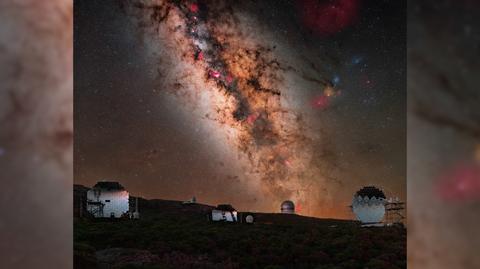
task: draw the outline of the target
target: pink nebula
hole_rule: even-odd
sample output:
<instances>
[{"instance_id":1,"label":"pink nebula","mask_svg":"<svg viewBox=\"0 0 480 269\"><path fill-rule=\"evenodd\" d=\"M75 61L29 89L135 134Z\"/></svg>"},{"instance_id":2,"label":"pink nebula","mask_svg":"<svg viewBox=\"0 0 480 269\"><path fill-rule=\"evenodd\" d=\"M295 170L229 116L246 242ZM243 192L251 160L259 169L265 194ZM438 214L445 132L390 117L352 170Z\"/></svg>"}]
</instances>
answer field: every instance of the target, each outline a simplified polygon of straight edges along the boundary
<instances>
[{"instance_id":1,"label":"pink nebula","mask_svg":"<svg viewBox=\"0 0 480 269\"><path fill-rule=\"evenodd\" d=\"M199 11L199 7L197 3L193 3L189 5L189 9L191 12L196 13Z\"/></svg>"},{"instance_id":2,"label":"pink nebula","mask_svg":"<svg viewBox=\"0 0 480 269\"><path fill-rule=\"evenodd\" d=\"M219 78L220 77L220 73L217 71L213 70L212 69L209 73L210 76L215 78Z\"/></svg>"},{"instance_id":3,"label":"pink nebula","mask_svg":"<svg viewBox=\"0 0 480 269\"><path fill-rule=\"evenodd\" d=\"M480 200L480 165L476 164L461 164L452 168L442 175L440 177L436 186L436 194L443 200L455 202L460 202L476 200Z\"/></svg>"},{"instance_id":4,"label":"pink nebula","mask_svg":"<svg viewBox=\"0 0 480 269\"><path fill-rule=\"evenodd\" d=\"M253 113L248 116L246 121L248 122L246 123L252 124L258 119L259 115L258 113Z\"/></svg>"},{"instance_id":5,"label":"pink nebula","mask_svg":"<svg viewBox=\"0 0 480 269\"><path fill-rule=\"evenodd\" d=\"M322 95L320 96L315 98L312 102L312 107L318 109L324 110L325 109L330 105L330 101L328 97L329 96Z\"/></svg>"}]
</instances>

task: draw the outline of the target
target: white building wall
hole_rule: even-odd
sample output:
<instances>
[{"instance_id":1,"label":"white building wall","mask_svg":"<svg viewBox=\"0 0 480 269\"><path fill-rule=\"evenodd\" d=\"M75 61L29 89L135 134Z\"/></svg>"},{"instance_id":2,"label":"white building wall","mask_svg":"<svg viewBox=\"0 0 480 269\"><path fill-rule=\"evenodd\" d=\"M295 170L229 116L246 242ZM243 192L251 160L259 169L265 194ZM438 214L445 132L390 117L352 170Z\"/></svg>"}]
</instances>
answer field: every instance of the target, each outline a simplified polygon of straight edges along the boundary
<instances>
[{"instance_id":1,"label":"white building wall","mask_svg":"<svg viewBox=\"0 0 480 269\"><path fill-rule=\"evenodd\" d=\"M110 190L112 191L90 189L87 193L87 201L100 202L104 204L103 209L103 215L98 213L93 215L96 217L111 217L113 212L114 217L118 218L129 211L129 193L125 190ZM96 206L87 205L87 210L92 213Z\"/></svg>"},{"instance_id":2,"label":"white building wall","mask_svg":"<svg viewBox=\"0 0 480 269\"><path fill-rule=\"evenodd\" d=\"M295 214L295 213L294 209L290 208L281 208L281 213L288 214Z\"/></svg>"},{"instance_id":3,"label":"white building wall","mask_svg":"<svg viewBox=\"0 0 480 269\"><path fill-rule=\"evenodd\" d=\"M236 222L237 220L237 213L236 211L230 212L231 211L226 211L218 210L214 209L213 211L212 209L212 221L219 221Z\"/></svg>"}]
</instances>

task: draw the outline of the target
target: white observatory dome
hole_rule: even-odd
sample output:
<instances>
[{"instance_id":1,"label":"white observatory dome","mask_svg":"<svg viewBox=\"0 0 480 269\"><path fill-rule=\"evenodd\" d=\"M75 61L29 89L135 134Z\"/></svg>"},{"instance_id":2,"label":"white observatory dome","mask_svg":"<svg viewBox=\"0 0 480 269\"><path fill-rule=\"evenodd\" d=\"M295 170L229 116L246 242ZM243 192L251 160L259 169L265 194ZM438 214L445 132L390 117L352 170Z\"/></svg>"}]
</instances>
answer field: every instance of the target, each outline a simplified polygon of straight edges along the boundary
<instances>
[{"instance_id":1,"label":"white observatory dome","mask_svg":"<svg viewBox=\"0 0 480 269\"><path fill-rule=\"evenodd\" d=\"M245 222L250 224L254 222L254 218L253 215L250 214L246 216L245 221Z\"/></svg>"},{"instance_id":2,"label":"white observatory dome","mask_svg":"<svg viewBox=\"0 0 480 269\"><path fill-rule=\"evenodd\" d=\"M379 189L373 186L368 186L359 190L354 196L352 203L352 209L357 219L363 223L376 223L380 222L383 218L385 214L385 194Z\"/></svg>"},{"instance_id":3,"label":"white observatory dome","mask_svg":"<svg viewBox=\"0 0 480 269\"><path fill-rule=\"evenodd\" d=\"M295 206L293 202L289 200L285 201L281 204L281 213L292 214L296 213L295 212Z\"/></svg>"}]
</instances>

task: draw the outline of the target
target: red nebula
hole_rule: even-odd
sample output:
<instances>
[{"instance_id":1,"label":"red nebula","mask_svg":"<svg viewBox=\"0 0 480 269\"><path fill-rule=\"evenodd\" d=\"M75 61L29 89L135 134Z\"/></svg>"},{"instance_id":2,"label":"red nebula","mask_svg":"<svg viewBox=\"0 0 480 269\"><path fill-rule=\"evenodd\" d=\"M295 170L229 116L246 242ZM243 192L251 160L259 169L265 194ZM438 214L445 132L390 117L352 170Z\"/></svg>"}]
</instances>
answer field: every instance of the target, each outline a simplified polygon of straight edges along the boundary
<instances>
[{"instance_id":1,"label":"red nebula","mask_svg":"<svg viewBox=\"0 0 480 269\"><path fill-rule=\"evenodd\" d=\"M198 60L202 61L204 58L203 52L201 51L197 54L197 58L196 56L197 60Z\"/></svg>"},{"instance_id":2,"label":"red nebula","mask_svg":"<svg viewBox=\"0 0 480 269\"><path fill-rule=\"evenodd\" d=\"M220 77L220 73L217 71L213 70L212 69L209 73L210 76L215 78L219 78Z\"/></svg>"},{"instance_id":3,"label":"red nebula","mask_svg":"<svg viewBox=\"0 0 480 269\"><path fill-rule=\"evenodd\" d=\"M248 122L246 123L252 124L258 119L259 115L258 113L253 113L249 115L246 120Z\"/></svg>"},{"instance_id":4,"label":"red nebula","mask_svg":"<svg viewBox=\"0 0 480 269\"><path fill-rule=\"evenodd\" d=\"M436 187L436 194L442 199L448 201L458 202L476 200L480 200L480 165L476 164L461 164L448 171L440 177L438 184Z\"/></svg>"},{"instance_id":5,"label":"red nebula","mask_svg":"<svg viewBox=\"0 0 480 269\"><path fill-rule=\"evenodd\" d=\"M231 75L227 75L226 78L225 77L227 83L230 84L233 82L233 77Z\"/></svg>"},{"instance_id":6,"label":"red nebula","mask_svg":"<svg viewBox=\"0 0 480 269\"><path fill-rule=\"evenodd\" d=\"M318 34L323 35L330 35L338 32L350 25L357 19L359 11L359 0L299 0L298 4L303 23L306 27Z\"/></svg>"},{"instance_id":7,"label":"red nebula","mask_svg":"<svg viewBox=\"0 0 480 269\"><path fill-rule=\"evenodd\" d=\"M193 3L189 5L189 9L191 12L196 13L199 11L199 7L197 3Z\"/></svg>"},{"instance_id":8,"label":"red nebula","mask_svg":"<svg viewBox=\"0 0 480 269\"><path fill-rule=\"evenodd\" d=\"M296 211L298 213L300 213L302 210L301 204L299 203L297 203L296 208L295 212Z\"/></svg>"},{"instance_id":9,"label":"red nebula","mask_svg":"<svg viewBox=\"0 0 480 269\"><path fill-rule=\"evenodd\" d=\"M312 102L312 107L317 109L321 109L321 110L325 109L330 105L330 101L328 97L329 96L322 95L320 96L315 98Z\"/></svg>"}]
</instances>

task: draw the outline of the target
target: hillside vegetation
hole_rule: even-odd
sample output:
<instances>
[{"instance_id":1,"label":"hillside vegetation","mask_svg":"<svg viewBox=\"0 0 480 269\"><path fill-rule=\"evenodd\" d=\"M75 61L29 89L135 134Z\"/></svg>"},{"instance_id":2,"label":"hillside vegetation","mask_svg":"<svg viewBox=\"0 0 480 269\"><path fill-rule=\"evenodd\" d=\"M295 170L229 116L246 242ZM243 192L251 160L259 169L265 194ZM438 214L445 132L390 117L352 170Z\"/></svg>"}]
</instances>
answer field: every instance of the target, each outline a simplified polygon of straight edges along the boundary
<instances>
[{"instance_id":1,"label":"hillside vegetation","mask_svg":"<svg viewBox=\"0 0 480 269\"><path fill-rule=\"evenodd\" d=\"M139 204L141 209L141 220L100 220L89 218L74 219L74 241L75 268L160 268L164 269L199 268L317 268L321 269L344 268L367 268L371 269L384 268L406 268L406 231L403 227L361 228L357 222L311 218L294 215L270 214L256 214L256 223L252 225L235 223L213 223L207 221L206 214L212 207L204 205L183 205L179 202L156 200L151 201L141 200Z\"/></svg>"}]
</instances>

